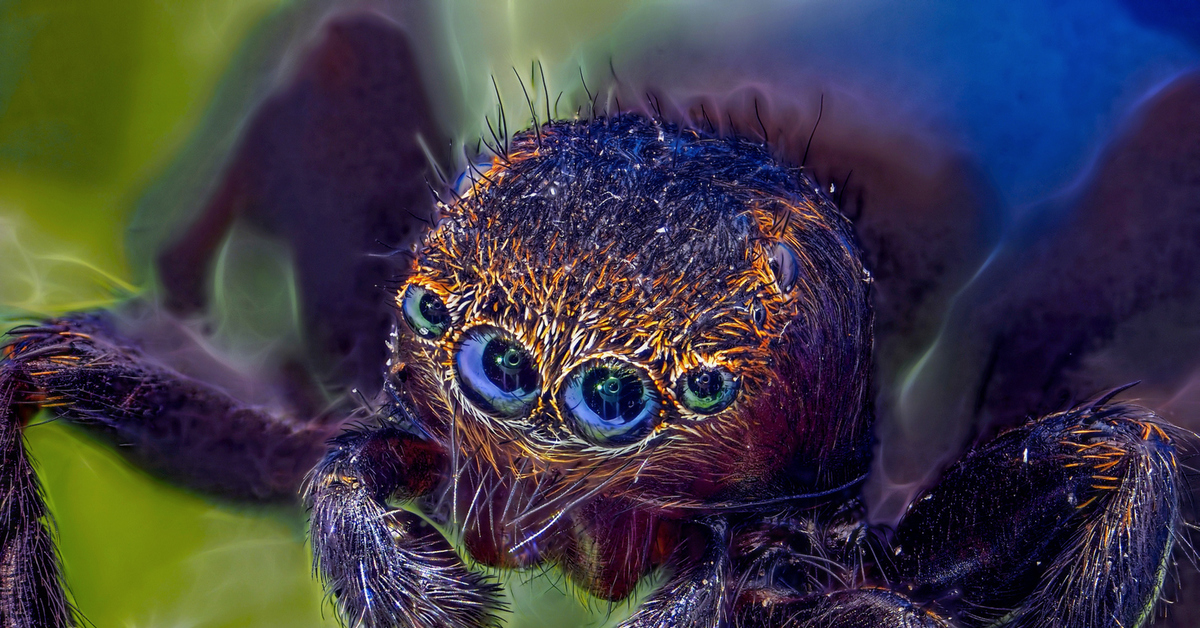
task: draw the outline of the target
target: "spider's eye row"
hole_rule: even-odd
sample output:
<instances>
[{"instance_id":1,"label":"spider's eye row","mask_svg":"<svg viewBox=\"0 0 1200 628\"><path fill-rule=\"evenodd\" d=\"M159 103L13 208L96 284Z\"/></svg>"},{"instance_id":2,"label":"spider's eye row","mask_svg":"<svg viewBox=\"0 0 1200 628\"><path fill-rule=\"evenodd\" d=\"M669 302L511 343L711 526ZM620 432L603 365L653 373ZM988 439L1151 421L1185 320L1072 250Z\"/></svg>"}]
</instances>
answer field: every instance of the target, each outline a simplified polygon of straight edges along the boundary
<instances>
[{"instance_id":1,"label":"spider's eye row","mask_svg":"<svg viewBox=\"0 0 1200 628\"><path fill-rule=\"evenodd\" d=\"M656 386L643 369L618 359L601 359L587 361L575 368L569 376L562 390L560 400L566 415L578 435L597 445L621 445L639 440L653 428L661 407L661 400Z\"/></svg>"},{"instance_id":2,"label":"spider's eye row","mask_svg":"<svg viewBox=\"0 0 1200 628\"><path fill-rule=\"evenodd\" d=\"M714 414L730 406L740 393L740 381L728 369L721 367L698 367L686 373L677 380L677 395L685 407L699 414Z\"/></svg>"},{"instance_id":3,"label":"spider's eye row","mask_svg":"<svg viewBox=\"0 0 1200 628\"><path fill-rule=\"evenodd\" d=\"M519 341L506 332L492 326L478 326L467 332L455 356L456 375L461 388L472 403L485 412L498 416L511 418L526 415L535 403L540 392L540 375L533 356Z\"/></svg>"},{"instance_id":4,"label":"spider's eye row","mask_svg":"<svg viewBox=\"0 0 1200 628\"><path fill-rule=\"evenodd\" d=\"M449 327L451 322L451 317L442 299L432 292L418 285L410 284L406 290L401 300L401 311L404 319L413 332L424 339L433 340L442 336Z\"/></svg>"}]
</instances>

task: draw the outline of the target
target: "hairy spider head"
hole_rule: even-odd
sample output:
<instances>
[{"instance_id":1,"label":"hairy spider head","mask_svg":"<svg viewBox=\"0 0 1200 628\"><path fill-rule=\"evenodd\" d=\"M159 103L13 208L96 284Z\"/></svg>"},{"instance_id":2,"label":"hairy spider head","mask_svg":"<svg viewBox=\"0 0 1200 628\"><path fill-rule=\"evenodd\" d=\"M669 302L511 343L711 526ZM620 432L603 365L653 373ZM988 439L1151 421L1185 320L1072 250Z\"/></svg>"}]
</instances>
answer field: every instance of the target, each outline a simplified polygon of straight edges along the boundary
<instances>
[{"instance_id":1,"label":"hairy spider head","mask_svg":"<svg viewBox=\"0 0 1200 628\"><path fill-rule=\"evenodd\" d=\"M443 207L444 218L424 242L407 283L395 297L409 328L400 351L427 418L463 459L477 460L502 473L604 494L626 496L648 506L691 507L824 490L857 477L865 470L869 416L866 406L871 338L868 282L848 222L802 173L777 164L762 145L733 138L716 138L631 114L590 121L552 123L514 137L507 153L467 176L460 200Z\"/></svg>"}]
</instances>

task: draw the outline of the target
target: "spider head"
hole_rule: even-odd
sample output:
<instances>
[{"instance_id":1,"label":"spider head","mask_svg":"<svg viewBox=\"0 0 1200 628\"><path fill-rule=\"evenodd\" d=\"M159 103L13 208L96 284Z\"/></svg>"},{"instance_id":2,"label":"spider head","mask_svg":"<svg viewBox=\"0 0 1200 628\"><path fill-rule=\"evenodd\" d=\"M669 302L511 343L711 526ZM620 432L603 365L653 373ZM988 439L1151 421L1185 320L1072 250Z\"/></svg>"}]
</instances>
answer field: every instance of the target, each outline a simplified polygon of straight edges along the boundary
<instances>
[{"instance_id":1,"label":"spider head","mask_svg":"<svg viewBox=\"0 0 1200 628\"><path fill-rule=\"evenodd\" d=\"M467 177L460 200L443 208L444 218L423 243L410 278L396 297L409 331L404 349L429 417L455 447L503 472L552 474L580 486L596 486L666 508L825 489L863 472L868 433L866 404L871 337L868 283L848 223L805 177L776 163L761 145L735 139L710 138L632 114L587 122L553 123L515 137L508 154Z\"/></svg>"}]
</instances>

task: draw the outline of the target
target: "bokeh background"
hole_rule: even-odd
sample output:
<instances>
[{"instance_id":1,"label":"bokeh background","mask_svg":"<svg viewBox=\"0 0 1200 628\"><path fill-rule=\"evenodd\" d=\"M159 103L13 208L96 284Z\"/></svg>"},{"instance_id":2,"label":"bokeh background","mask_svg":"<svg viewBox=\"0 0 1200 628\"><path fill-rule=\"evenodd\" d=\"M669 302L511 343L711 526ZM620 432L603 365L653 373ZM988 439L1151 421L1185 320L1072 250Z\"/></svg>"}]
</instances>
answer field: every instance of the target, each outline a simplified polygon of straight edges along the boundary
<instances>
[{"instance_id":1,"label":"bokeh background","mask_svg":"<svg viewBox=\"0 0 1200 628\"><path fill-rule=\"evenodd\" d=\"M203 206L257 104L284 85L330 14L350 10L375 13L409 31L436 120L449 139L450 163L472 150L496 104L491 77L496 77L514 129L528 121L512 67L532 83L530 62L541 61L551 93L564 92L563 116L585 105L579 74L607 98L622 93L627 108L648 88L681 110L698 98L735 110L756 99L767 111L769 132L795 162L820 109L824 117L815 143L814 174L837 189L854 168L848 212L889 218L866 226L881 233L904 233L896 224L948 225L919 234L938 262L923 266L898 254L877 259L901 268L894 275L937 276L934 289L880 305L894 325L882 341L884 395L881 465L871 490L881 521L895 516L935 463L970 438L977 426L921 422L951 401L923 390L942 384L931 372L955 305L1017 233L1068 212L1116 137L1138 124L1137 111L1200 66L1200 5L1182 0L980 1L793 0L744 2L452 0L422 3L347 3L258 0L98 1L0 0L0 313L8 320L101 306L154 289L153 252ZM302 512L295 508L231 506L173 488L138 471L76 430L52 422L27 431L58 524L67 577L78 606L96 626L336 626L310 570ZM217 345L245 357L300 338L294 268L274 243L236 232L222 248L214 284ZM513 626L602 625L625 611L579 603L551 577L516 576ZM1175 413L1196 409L1194 378L1166 378ZM907 448L886 443L923 443L924 467L892 464ZM930 275L927 268L947 259L951 270Z\"/></svg>"}]
</instances>

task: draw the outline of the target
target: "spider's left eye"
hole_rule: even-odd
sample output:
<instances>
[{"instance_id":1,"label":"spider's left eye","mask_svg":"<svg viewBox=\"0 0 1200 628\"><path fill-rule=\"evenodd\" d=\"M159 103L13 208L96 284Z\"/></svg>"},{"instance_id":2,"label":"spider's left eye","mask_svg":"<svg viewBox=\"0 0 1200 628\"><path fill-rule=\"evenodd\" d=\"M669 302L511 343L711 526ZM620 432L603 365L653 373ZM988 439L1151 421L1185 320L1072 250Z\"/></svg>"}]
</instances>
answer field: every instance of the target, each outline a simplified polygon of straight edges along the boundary
<instances>
[{"instance_id":1,"label":"spider's left eye","mask_svg":"<svg viewBox=\"0 0 1200 628\"><path fill-rule=\"evenodd\" d=\"M684 374L677 382L677 393L679 398L687 408L699 414L714 414L728 407L736 398L740 390L740 381L726 368L699 367Z\"/></svg>"},{"instance_id":2,"label":"spider's left eye","mask_svg":"<svg viewBox=\"0 0 1200 628\"><path fill-rule=\"evenodd\" d=\"M420 337L431 340L439 338L451 324L451 318L445 305L437 295L415 284L411 284L407 288L401 301L401 309L403 317L410 328Z\"/></svg>"},{"instance_id":3,"label":"spider's left eye","mask_svg":"<svg viewBox=\"0 0 1200 628\"><path fill-rule=\"evenodd\" d=\"M500 329L488 326L480 326L469 331L463 340L455 357L456 372L462 389L471 402L486 412L505 417L516 417L525 415L536 402L540 389L540 376L532 355L519 341Z\"/></svg>"}]
</instances>

